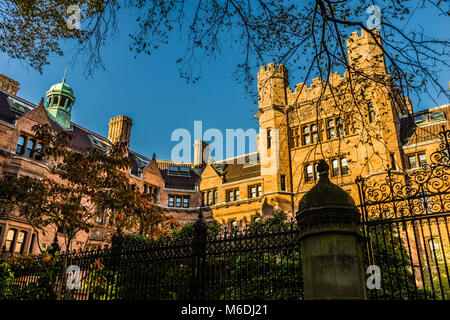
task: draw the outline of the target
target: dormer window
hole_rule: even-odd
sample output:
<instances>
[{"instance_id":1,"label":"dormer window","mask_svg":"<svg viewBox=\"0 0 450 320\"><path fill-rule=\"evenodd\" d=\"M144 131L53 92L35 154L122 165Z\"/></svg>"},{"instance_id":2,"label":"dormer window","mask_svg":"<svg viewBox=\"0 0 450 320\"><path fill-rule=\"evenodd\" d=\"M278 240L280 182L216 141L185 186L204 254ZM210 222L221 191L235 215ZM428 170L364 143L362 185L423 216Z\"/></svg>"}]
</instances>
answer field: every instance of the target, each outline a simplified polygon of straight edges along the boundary
<instances>
[{"instance_id":1,"label":"dormer window","mask_svg":"<svg viewBox=\"0 0 450 320\"><path fill-rule=\"evenodd\" d=\"M170 167L169 165L168 173L171 175L179 175L188 176L190 175L190 171L189 167L179 166L175 166L171 165Z\"/></svg>"}]
</instances>

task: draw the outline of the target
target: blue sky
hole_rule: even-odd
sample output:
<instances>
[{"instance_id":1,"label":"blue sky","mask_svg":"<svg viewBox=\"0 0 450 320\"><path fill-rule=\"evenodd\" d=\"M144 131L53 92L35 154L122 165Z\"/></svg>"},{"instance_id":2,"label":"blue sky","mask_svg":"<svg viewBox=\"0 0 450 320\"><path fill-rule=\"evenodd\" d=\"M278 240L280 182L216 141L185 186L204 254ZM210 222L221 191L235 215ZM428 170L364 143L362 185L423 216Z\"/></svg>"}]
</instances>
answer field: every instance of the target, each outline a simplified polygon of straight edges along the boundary
<instances>
[{"instance_id":1,"label":"blue sky","mask_svg":"<svg viewBox=\"0 0 450 320\"><path fill-rule=\"evenodd\" d=\"M182 55L184 48L182 44L176 41L155 51L151 56L142 55L135 59L129 49L128 34L134 31L133 19L129 17L121 17L119 27L120 33L118 37L108 42L103 51L103 58L107 71L97 70L94 75L94 79L86 79L83 75L83 65L70 63L72 56L68 51L64 57L55 56L50 58L50 65L46 66L42 75L19 61L11 60L4 54L0 54L0 72L20 82L19 96L37 104L52 84L60 82L67 66L67 82L74 90L77 99L72 112L72 121L107 137L109 119L122 113L133 119L131 142L132 149L150 158L154 151L159 159L170 159L170 153L176 143L170 141L171 133L178 128L185 128L193 132L194 120L203 120L203 130L216 127L225 133L225 129L241 128L245 130L258 127L257 120L252 117L256 114L257 107L247 95L243 86L235 80L233 73L237 62L237 52L225 48L219 58L212 63L206 62L202 67L202 78L196 84L188 83L180 77L175 61ZM433 18L421 15L417 21L413 19L408 24L421 23L430 34L441 34L450 30L447 20ZM450 79L450 71L445 69L442 73L442 83L446 88ZM294 73L290 73L290 84L292 89L301 79ZM442 95L438 100L438 104L449 103ZM71 49L70 43L64 43L62 49ZM415 106L416 110L434 105Z\"/></svg>"}]
</instances>

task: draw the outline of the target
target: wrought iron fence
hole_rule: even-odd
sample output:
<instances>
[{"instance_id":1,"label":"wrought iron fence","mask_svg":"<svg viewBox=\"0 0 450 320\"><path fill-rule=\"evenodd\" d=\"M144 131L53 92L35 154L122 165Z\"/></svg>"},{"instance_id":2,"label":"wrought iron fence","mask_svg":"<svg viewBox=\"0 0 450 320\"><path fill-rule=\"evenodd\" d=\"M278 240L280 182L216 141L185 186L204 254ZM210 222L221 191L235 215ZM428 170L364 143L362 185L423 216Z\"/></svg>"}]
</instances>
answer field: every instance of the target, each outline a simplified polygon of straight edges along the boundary
<instances>
[{"instance_id":1,"label":"wrought iron fence","mask_svg":"<svg viewBox=\"0 0 450 320\"><path fill-rule=\"evenodd\" d=\"M389 299L450 299L450 278L449 274L450 262L449 222L450 218L450 147L449 143L450 133L443 125L439 148L431 156L431 163L425 164L420 169L403 172L389 170L383 175L379 175L364 179L360 177L356 180L359 191L364 236L368 239L366 249L366 265L378 265L381 269L381 289L368 292L372 298Z\"/></svg>"},{"instance_id":2,"label":"wrought iron fence","mask_svg":"<svg viewBox=\"0 0 450 320\"><path fill-rule=\"evenodd\" d=\"M277 229L261 225L240 230L224 231L212 236L207 232L204 220L200 217L191 236L165 238L139 245L135 243L131 247L126 243L117 240L111 248L64 253L58 256L52 266L56 281L49 284L66 299L84 300L143 299L172 300L207 300L278 299L297 300L303 298L303 287L298 230L295 223L289 223ZM36 257L34 262L14 270L14 285L20 291L24 291L42 281L42 277L47 270L43 270L41 261ZM81 281L79 286L69 290L65 273L68 266L75 266ZM72 280L77 278L69 275L69 287ZM45 276L43 281L50 281Z\"/></svg>"}]
</instances>

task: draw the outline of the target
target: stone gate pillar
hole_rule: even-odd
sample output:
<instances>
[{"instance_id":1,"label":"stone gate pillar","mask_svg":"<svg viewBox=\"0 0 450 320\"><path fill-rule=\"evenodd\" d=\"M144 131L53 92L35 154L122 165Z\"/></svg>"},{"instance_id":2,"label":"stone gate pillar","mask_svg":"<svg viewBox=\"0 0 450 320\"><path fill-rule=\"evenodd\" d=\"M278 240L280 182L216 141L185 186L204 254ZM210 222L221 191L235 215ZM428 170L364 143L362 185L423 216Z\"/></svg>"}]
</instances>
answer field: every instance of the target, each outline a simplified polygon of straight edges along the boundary
<instances>
[{"instance_id":1,"label":"stone gate pillar","mask_svg":"<svg viewBox=\"0 0 450 320\"><path fill-rule=\"evenodd\" d=\"M304 284L304 299L366 299L366 291L362 257L360 243L361 236L359 227L360 215L351 196L339 187L329 181L328 173L329 165L323 159L318 163L319 181L301 200L299 204L299 210L296 217L300 228L300 235Z\"/></svg>"}]
</instances>

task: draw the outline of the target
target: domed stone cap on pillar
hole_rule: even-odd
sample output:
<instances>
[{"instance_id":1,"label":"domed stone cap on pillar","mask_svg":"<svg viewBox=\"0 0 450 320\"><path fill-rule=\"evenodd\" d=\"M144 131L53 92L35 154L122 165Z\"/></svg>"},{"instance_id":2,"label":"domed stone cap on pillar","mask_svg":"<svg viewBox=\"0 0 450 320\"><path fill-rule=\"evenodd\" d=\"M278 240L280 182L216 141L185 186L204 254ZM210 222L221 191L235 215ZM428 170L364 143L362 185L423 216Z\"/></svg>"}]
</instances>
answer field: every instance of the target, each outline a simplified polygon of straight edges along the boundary
<instances>
[{"instance_id":1,"label":"domed stone cap on pillar","mask_svg":"<svg viewBox=\"0 0 450 320\"><path fill-rule=\"evenodd\" d=\"M336 185L329 181L329 166L324 159L319 161L317 168L319 173L319 181L312 189L304 195L299 204L299 210L297 214L298 215L308 211L315 210L336 208L337 209L355 209L355 202L349 194Z\"/></svg>"}]
</instances>

